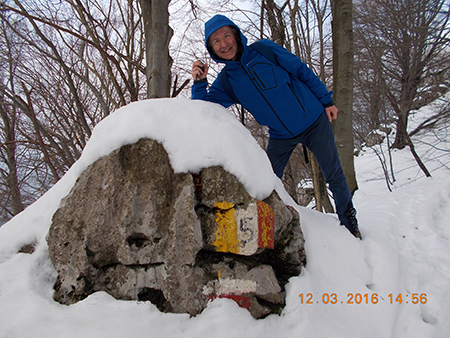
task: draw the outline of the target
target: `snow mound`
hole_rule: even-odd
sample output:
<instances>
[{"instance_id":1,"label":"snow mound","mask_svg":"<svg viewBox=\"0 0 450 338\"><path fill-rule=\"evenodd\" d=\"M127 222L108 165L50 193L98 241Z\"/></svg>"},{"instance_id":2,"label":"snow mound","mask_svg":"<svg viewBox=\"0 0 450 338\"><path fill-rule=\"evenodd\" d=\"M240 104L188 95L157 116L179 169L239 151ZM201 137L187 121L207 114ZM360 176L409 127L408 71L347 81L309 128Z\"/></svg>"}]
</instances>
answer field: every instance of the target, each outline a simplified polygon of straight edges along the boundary
<instances>
[{"instance_id":1,"label":"snow mound","mask_svg":"<svg viewBox=\"0 0 450 338\"><path fill-rule=\"evenodd\" d=\"M202 168L219 165L236 176L250 194L257 199L263 199L269 196L274 189L278 190L281 197L291 204L290 199L284 190L280 181L273 173L267 156L250 133L230 112L219 105L198 100L190 100L183 98L174 99L154 99L135 102L119 109L99 123L94 129L91 137L80 158L59 182L34 204L2 227L0 234L0 262L17 250L23 245L33 242L42 243L51 223L51 217L58 207L61 199L68 194L76 180L87 167L98 159L125 145L134 143L143 138L150 138L162 143L168 153L173 168L177 173L186 172L198 173Z\"/></svg>"}]
</instances>

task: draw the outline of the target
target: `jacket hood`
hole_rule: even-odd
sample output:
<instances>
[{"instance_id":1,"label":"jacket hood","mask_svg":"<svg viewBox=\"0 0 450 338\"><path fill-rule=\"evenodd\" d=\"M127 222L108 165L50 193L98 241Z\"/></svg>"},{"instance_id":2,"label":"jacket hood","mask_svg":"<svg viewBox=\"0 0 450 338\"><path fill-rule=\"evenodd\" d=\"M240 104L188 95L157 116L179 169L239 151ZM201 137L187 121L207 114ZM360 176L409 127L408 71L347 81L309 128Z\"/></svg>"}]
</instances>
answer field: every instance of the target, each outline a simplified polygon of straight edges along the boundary
<instances>
[{"instance_id":1,"label":"jacket hood","mask_svg":"<svg viewBox=\"0 0 450 338\"><path fill-rule=\"evenodd\" d=\"M223 62L226 61L220 58L214 53L212 51L208 46L208 40L211 34L215 32L218 29L225 26L231 26L236 28L240 36L241 44L245 48L247 44L247 39L242 33L239 27L231 20L225 16L218 14L213 17L205 23L205 45L212 59L217 62ZM238 43L239 45L239 40Z\"/></svg>"}]
</instances>

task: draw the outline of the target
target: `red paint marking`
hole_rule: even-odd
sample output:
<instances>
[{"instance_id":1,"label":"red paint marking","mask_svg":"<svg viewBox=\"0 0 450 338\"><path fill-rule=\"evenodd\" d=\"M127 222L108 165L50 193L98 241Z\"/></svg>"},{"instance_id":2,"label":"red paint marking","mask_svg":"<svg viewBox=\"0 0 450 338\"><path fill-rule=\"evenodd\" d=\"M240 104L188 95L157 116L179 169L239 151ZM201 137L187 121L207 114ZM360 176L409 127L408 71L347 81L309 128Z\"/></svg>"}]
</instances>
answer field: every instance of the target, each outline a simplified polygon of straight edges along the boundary
<instances>
[{"instance_id":1,"label":"red paint marking","mask_svg":"<svg viewBox=\"0 0 450 338\"><path fill-rule=\"evenodd\" d=\"M225 298L234 300L238 305L239 307L244 308L248 310L250 310L251 303L250 302L250 298L245 296L239 295L234 295L224 294L222 295L218 295L210 296L209 299L212 300L218 298Z\"/></svg>"},{"instance_id":2,"label":"red paint marking","mask_svg":"<svg viewBox=\"0 0 450 338\"><path fill-rule=\"evenodd\" d=\"M267 248L274 249L274 225L275 217L272 208L267 204L261 201L257 201L258 219L258 247L263 248Z\"/></svg>"}]
</instances>

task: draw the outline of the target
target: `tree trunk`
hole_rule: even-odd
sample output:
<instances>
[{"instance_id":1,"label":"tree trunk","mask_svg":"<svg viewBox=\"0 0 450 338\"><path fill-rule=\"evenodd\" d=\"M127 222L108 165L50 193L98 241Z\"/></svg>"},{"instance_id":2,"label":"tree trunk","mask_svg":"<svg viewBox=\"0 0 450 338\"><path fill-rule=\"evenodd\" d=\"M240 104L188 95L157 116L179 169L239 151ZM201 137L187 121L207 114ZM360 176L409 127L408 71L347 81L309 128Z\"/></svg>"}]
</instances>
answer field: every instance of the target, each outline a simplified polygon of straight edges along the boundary
<instances>
[{"instance_id":1,"label":"tree trunk","mask_svg":"<svg viewBox=\"0 0 450 338\"><path fill-rule=\"evenodd\" d=\"M262 6L265 10L267 14L268 21L271 32L271 39L276 43L282 46L285 46L286 38L285 29L286 31L286 26L284 22L282 13L284 8L287 4L287 1L280 9L274 0L266 0L262 2Z\"/></svg>"},{"instance_id":2,"label":"tree trunk","mask_svg":"<svg viewBox=\"0 0 450 338\"><path fill-rule=\"evenodd\" d=\"M391 147L397 149L401 149L405 148L408 144L408 140L409 138L407 130L408 119L408 115L409 114L405 113L403 114L399 114L398 116L395 140Z\"/></svg>"},{"instance_id":3,"label":"tree trunk","mask_svg":"<svg viewBox=\"0 0 450 338\"><path fill-rule=\"evenodd\" d=\"M317 211L322 212L329 213L333 213L334 211L333 207L328 196L328 192L324 176L316 159L312 152L308 150L308 154L310 161L311 167L313 174L314 196L315 194L316 207Z\"/></svg>"},{"instance_id":4,"label":"tree trunk","mask_svg":"<svg viewBox=\"0 0 450 338\"><path fill-rule=\"evenodd\" d=\"M353 43L352 20L352 0L331 0L333 16L332 30L333 32L333 53L334 59L333 63L334 83L334 101L339 110L338 119L334 121L333 125L336 142L342 167L352 194L356 191L358 187L355 175L354 164L354 150L352 121L353 109L352 111L353 101Z\"/></svg>"},{"instance_id":5,"label":"tree trunk","mask_svg":"<svg viewBox=\"0 0 450 338\"><path fill-rule=\"evenodd\" d=\"M292 165L290 160L285 169L282 180L284 184L285 188L288 193L298 205L299 202L297 188L298 183L296 179L295 181Z\"/></svg>"},{"instance_id":6,"label":"tree trunk","mask_svg":"<svg viewBox=\"0 0 450 338\"><path fill-rule=\"evenodd\" d=\"M7 165L8 171L2 171L6 177L6 183L11 199L11 203L10 203L12 211L7 211L8 213L12 213L12 217L18 214L25 209L24 208L17 174L18 170L16 156L16 126L18 113L15 104L8 105L6 98L6 86L2 86L0 89L0 114L2 121L2 132L4 139L0 151ZM4 40L8 51L7 57L9 70L9 77L8 81L11 87L12 92L14 95L14 84L15 78L13 75L13 57L11 45L11 42L8 38ZM2 201L2 206L6 210L8 210L6 201ZM9 217L6 212L4 216ZM6 155L3 155L3 150Z\"/></svg>"},{"instance_id":7,"label":"tree trunk","mask_svg":"<svg viewBox=\"0 0 450 338\"><path fill-rule=\"evenodd\" d=\"M7 179L7 184L11 198L12 217L24 210L24 206L21 197L17 174L16 150L15 127L15 113L11 113L11 118L9 118L8 113L4 108L3 103L0 106L0 114L2 118L4 126L3 125L3 130L5 138L4 146L6 155L6 159L8 168Z\"/></svg>"},{"instance_id":8,"label":"tree trunk","mask_svg":"<svg viewBox=\"0 0 450 338\"><path fill-rule=\"evenodd\" d=\"M168 7L171 0L140 0L144 25L147 64L146 68L147 88L147 97L152 98L169 97L171 84L171 71L172 59L169 54L169 43L173 35L173 31L169 26L169 16Z\"/></svg>"}]
</instances>

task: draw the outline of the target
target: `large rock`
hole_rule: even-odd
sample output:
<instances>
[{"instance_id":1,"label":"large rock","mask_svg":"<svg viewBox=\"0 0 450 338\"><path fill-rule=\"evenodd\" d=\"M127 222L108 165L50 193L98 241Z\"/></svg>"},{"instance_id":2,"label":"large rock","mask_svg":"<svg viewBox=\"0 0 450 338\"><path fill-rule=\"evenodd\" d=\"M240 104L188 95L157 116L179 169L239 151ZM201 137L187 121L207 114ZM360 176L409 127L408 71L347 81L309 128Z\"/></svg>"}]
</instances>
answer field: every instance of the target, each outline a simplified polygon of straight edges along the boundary
<instances>
[{"instance_id":1,"label":"large rock","mask_svg":"<svg viewBox=\"0 0 450 338\"><path fill-rule=\"evenodd\" d=\"M281 309L284 304L282 290L289 277L298 275L305 260L302 235L298 215L293 209L286 207L275 192L264 201L257 201L248 194L237 178L220 167L205 168L199 174L183 173L175 174L163 146L153 140L143 139L135 144L125 146L96 161L81 175L54 215L47 239L51 259L58 273L54 297L61 304L72 304L97 291L105 291L118 299L151 301L162 311L196 315L204 309L209 300L219 297L231 298L250 311L258 319Z\"/></svg>"}]
</instances>

